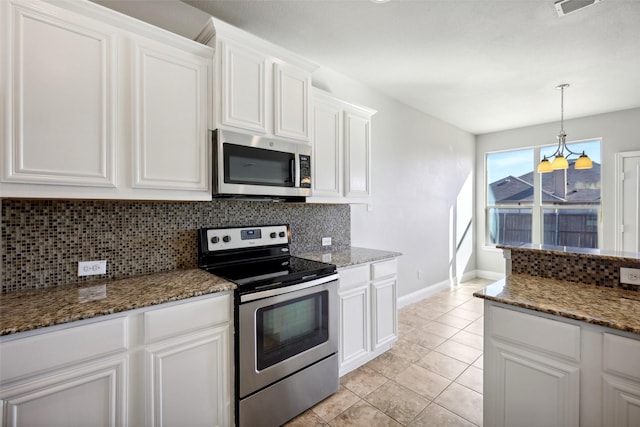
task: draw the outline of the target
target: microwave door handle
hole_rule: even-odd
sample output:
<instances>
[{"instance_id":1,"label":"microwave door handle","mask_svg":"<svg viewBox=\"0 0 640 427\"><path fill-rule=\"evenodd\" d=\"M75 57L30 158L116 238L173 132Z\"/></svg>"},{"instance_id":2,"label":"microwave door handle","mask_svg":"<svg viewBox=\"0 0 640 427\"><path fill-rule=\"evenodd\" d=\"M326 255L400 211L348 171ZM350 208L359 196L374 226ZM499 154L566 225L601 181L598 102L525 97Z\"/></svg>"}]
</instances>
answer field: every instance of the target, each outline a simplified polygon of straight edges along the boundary
<instances>
[{"instance_id":1,"label":"microwave door handle","mask_svg":"<svg viewBox=\"0 0 640 427\"><path fill-rule=\"evenodd\" d=\"M292 183L295 188L296 184L296 175L295 158L291 158L293 159L290 159L290 178Z\"/></svg>"}]
</instances>

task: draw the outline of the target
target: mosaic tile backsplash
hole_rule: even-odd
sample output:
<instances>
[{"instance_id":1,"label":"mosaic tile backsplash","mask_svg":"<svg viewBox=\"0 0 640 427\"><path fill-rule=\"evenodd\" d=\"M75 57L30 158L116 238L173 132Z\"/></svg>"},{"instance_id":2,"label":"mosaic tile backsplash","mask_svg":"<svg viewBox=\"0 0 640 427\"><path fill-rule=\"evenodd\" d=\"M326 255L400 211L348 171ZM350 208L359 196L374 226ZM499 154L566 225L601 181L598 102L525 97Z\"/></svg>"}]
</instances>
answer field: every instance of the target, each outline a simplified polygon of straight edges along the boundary
<instances>
[{"instance_id":1,"label":"mosaic tile backsplash","mask_svg":"<svg viewBox=\"0 0 640 427\"><path fill-rule=\"evenodd\" d=\"M630 285L620 283L620 267L631 267L638 268L637 264L612 257L588 257L577 254L568 254L549 253L542 251L520 250L511 248L511 265L512 273L562 280L578 283L632 290L638 289Z\"/></svg>"},{"instance_id":2,"label":"mosaic tile backsplash","mask_svg":"<svg viewBox=\"0 0 640 427\"><path fill-rule=\"evenodd\" d=\"M350 247L350 205L326 204L282 203L247 201L217 200L210 202L163 202L39 200L5 199L2 203L1 255L2 259L2 293L96 280L95 276L77 277L77 261L107 260L107 274L98 277L112 279L171 270L197 267L197 229L204 227L214 227L289 224L292 232L291 248L293 253L313 251L321 248L321 238L331 236L333 250Z\"/></svg>"}]
</instances>

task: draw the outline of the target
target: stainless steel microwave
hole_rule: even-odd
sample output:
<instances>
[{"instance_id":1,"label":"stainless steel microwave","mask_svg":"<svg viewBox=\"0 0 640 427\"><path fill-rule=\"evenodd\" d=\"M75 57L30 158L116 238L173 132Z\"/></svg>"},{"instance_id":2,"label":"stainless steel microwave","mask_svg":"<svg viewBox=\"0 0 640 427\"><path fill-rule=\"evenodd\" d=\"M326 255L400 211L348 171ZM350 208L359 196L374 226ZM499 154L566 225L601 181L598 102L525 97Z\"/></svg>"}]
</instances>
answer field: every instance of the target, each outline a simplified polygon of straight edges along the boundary
<instances>
[{"instance_id":1,"label":"stainless steel microwave","mask_svg":"<svg viewBox=\"0 0 640 427\"><path fill-rule=\"evenodd\" d=\"M311 195L311 146L281 140L218 129L213 132L213 195L218 197L233 196L298 200Z\"/></svg>"}]
</instances>

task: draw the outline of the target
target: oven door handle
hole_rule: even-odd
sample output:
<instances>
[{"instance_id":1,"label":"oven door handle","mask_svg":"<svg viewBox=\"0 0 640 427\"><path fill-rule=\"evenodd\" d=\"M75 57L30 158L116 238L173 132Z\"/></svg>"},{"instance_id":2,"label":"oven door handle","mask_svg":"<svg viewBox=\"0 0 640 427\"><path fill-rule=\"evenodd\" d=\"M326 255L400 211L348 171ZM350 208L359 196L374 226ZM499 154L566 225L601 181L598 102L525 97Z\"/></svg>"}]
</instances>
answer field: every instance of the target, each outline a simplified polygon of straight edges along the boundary
<instances>
[{"instance_id":1,"label":"oven door handle","mask_svg":"<svg viewBox=\"0 0 640 427\"><path fill-rule=\"evenodd\" d=\"M339 275L337 273L317 279L300 283L295 285L287 286L269 290L261 291L240 296L240 303L243 303L265 298L288 293L308 288L330 282L338 279Z\"/></svg>"}]
</instances>

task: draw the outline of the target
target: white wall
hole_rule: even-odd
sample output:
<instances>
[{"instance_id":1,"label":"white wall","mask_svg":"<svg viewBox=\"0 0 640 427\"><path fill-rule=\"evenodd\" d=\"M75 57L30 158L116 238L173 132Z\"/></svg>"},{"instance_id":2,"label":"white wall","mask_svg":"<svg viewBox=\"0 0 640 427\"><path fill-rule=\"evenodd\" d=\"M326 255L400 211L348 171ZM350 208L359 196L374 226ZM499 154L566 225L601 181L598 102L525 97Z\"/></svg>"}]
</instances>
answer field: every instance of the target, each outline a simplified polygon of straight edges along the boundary
<instances>
[{"instance_id":1,"label":"white wall","mask_svg":"<svg viewBox=\"0 0 640 427\"><path fill-rule=\"evenodd\" d=\"M458 252L456 269L450 273L453 246L456 239L452 234L452 228L464 229L466 224L470 223L473 212L473 190L474 136L453 126L417 111L332 70L322 68L314 73L313 84L344 100L379 110L372 121L372 212L364 205L352 205L351 214L352 245L403 252L399 265L398 295L403 296L449 280L451 274L461 276L464 271L472 271L476 268L473 252L473 232L468 233ZM451 221L451 215L456 213L462 221ZM464 187L464 191L458 206L458 198ZM418 280L418 269L422 274Z\"/></svg>"},{"instance_id":2,"label":"white wall","mask_svg":"<svg viewBox=\"0 0 640 427\"><path fill-rule=\"evenodd\" d=\"M564 128L567 133L567 142L595 138L602 138L602 213L603 249L615 250L615 187L616 183L615 170L615 153L640 150L640 108L569 120L565 120ZM501 251L484 246L485 240L484 230L485 218L484 202L485 198L485 184L484 168L485 156L487 152L535 146L544 144L555 143L555 136L560 128L557 122L515 129L477 136L476 159L476 261L478 271L504 272L504 262Z\"/></svg>"}]
</instances>

